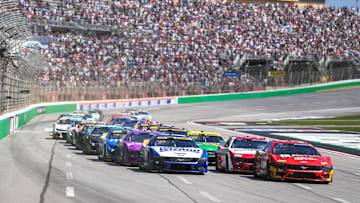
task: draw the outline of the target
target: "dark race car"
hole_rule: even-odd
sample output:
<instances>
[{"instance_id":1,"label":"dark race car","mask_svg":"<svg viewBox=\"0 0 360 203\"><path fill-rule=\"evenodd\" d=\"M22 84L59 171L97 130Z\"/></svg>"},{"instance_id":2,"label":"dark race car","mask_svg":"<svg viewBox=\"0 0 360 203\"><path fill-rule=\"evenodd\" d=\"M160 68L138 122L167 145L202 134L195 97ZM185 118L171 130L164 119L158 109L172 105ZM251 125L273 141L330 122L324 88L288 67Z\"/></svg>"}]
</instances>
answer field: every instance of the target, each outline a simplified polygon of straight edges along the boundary
<instances>
[{"instance_id":1,"label":"dark race car","mask_svg":"<svg viewBox=\"0 0 360 203\"><path fill-rule=\"evenodd\" d=\"M99 153L97 151L99 143L100 143L101 137L104 133L108 133L111 129L117 128L120 126L108 125L95 125L90 131L90 132L85 135L84 134L85 138L83 140L83 149L82 149L84 154L95 154Z\"/></svg>"},{"instance_id":2,"label":"dark race car","mask_svg":"<svg viewBox=\"0 0 360 203\"><path fill-rule=\"evenodd\" d=\"M138 165L139 157L139 151L141 147L144 140L152 138L155 135L160 134L159 132L143 131L134 130L129 133L125 138L120 140L117 145L115 161L120 164Z\"/></svg>"}]
</instances>

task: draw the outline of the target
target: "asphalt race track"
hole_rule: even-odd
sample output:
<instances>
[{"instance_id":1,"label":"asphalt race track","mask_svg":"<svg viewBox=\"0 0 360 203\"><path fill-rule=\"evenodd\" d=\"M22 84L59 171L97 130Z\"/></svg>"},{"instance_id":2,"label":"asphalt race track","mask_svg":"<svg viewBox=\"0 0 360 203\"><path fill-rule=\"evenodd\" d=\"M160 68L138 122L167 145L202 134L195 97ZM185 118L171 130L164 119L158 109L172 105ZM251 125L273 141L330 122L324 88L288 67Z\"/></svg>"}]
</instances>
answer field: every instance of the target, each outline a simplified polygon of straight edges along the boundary
<instances>
[{"instance_id":1,"label":"asphalt race track","mask_svg":"<svg viewBox=\"0 0 360 203\"><path fill-rule=\"evenodd\" d=\"M222 202L359 202L360 186L360 158L330 152L322 151L323 155L331 156L335 167L334 181L331 185L303 182L264 181L245 174L226 174L222 172L218 172L211 166L207 175L187 174L150 173L140 171L137 167L123 167L110 162L102 162L97 160L97 156L91 155L84 155L72 146L67 144L62 140L53 140L46 131L56 119L58 115L43 115L33 119L30 123L13 134L0 141L0 202L14 203L21 202L49 202L53 203L76 202ZM237 135L236 133L214 126L204 127L197 125L193 125L191 121L234 121L255 120L309 116L327 116L360 114L360 87L308 94L260 99L205 103L149 107L148 109L152 114L154 120L194 130L202 130L217 131L226 136ZM115 111L107 112L107 119Z\"/></svg>"}]
</instances>

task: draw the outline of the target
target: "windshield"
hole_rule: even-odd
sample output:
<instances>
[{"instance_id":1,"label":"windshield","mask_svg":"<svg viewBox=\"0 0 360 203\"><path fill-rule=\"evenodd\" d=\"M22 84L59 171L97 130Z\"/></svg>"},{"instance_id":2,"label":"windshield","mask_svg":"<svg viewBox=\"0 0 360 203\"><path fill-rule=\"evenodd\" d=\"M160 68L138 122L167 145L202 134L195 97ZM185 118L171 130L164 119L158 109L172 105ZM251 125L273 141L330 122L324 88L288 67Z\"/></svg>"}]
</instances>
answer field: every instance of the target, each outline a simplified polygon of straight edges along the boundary
<instances>
[{"instance_id":1,"label":"windshield","mask_svg":"<svg viewBox=\"0 0 360 203\"><path fill-rule=\"evenodd\" d=\"M154 144L154 146L159 146L176 147L189 147L198 148L197 144L192 140L188 139L176 139L171 138L167 139L157 139Z\"/></svg>"},{"instance_id":2,"label":"windshield","mask_svg":"<svg viewBox=\"0 0 360 203\"><path fill-rule=\"evenodd\" d=\"M107 133L110 129L109 127L95 127L94 130L93 130L91 135L95 136L99 136L103 134L103 133Z\"/></svg>"},{"instance_id":3,"label":"windshield","mask_svg":"<svg viewBox=\"0 0 360 203\"><path fill-rule=\"evenodd\" d=\"M195 142L212 143L217 143L224 144L225 142L222 137L218 136L210 135L206 135L201 134L197 135L190 135L190 137L192 137L195 141Z\"/></svg>"},{"instance_id":4,"label":"windshield","mask_svg":"<svg viewBox=\"0 0 360 203\"><path fill-rule=\"evenodd\" d=\"M293 156L296 155L315 155L320 156L320 154L311 146L304 144L298 144L280 143L276 143L273 149L273 154L289 154Z\"/></svg>"},{"instance_id":5,"label":"windshield","mask_svg":"<svg viewBox=\"0 0 360 203\"><path fill-rule=\"evenodd\" d=\"M70 124L68 125L73 124L71 123L75 120L67 119L65 120L59 120L57 124Z\"/></svg>"},{"instance_id":6,"label":"windshield","mask_svg":"<svg viewBox=\"0 0 360 203\"><path fill-rule=\"evenodd\" d=\"M144 115L148 115L148 113L146 112L140 112L137 114Z\"/></svg>"},{"instance_id":7,"label":"windshield","mask_svg":"<svg viewBox=\"0 0 360 203\"><path fill-rule=\"evenodd\" d=\"M117 133L112 133L109 137L109 139L121 139L125 137L128 133L127 131L123 131L125 132Z\"/></svg>"},{"instance_id":8,"label":"windshield","mask_svg":"<svg viewBox=\"0 0 360 203\"><path fill-rule=\"evenodd\" d=\"M231 147L232 148L239 148L256 149L263 149L267 142L263 140L259 140L245 139L235 139Z\"/></svg>"},{"instance_id":9,"label":"windshield","mask_svg":"<svg viewBox=\"0 0 360 203\"><path fill-rule=\"evenodd\" d=\"M154 134L150 133L133 133L129 136L128 141L139 142L143 142L144 140L152 138Z\"/></svg>"},{"instance_id":10,"label":"windshield","mask_svg":"<svg viewBox=\"0 0 360 203\"><path fill-rule=\"evenodd\" d=\"M113 120L113 124L120 124L121 125L125 123L128 119L126 118L122 118L124 119L117 119Z\"/></svg>"},{"instance_id":11,"label":"windshield","mask_svg":"<svg viewBox=\"0 0 360 203\"><path fill-rule=\"evenodd\" d=\"M131 128L135 126L136 125L138 121L134 120L130 120L126 122L123 124L123 127L131 127Z\"/></svg>"}]
</instances>

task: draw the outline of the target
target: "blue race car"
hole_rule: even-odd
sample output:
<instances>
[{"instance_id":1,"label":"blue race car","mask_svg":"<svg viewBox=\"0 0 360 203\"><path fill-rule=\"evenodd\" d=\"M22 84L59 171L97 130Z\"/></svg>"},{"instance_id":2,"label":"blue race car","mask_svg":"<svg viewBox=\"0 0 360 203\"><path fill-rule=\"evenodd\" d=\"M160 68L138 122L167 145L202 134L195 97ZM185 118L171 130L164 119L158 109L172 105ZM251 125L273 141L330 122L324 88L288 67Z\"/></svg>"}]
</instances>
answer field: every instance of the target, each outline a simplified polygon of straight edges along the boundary
<instances>
[{"instance_id":1,"label":"blue race car","mask_svg":"<svg viewBox=\"0 0 360 203\"><path fill-rule=\"evenodd\" d=\"M181 172L197 172L201 174L207 173L208 165L208 156L205 150L199 148L199 147L191 137L184 136L180 135L158 135L149 140L145 140L140 150L139 168L144 170L151 171L158 171Z\"/></svg>"},{"instance_id":2,"label":"blue race car","mask_svg":"<svg viewBox=\"0 0 360 203\"><path fill-rule=\"evenodd\" d=\"M127 129L119 128L115 129L113 129L101 137L98 148L98 158L99 160L112 161L115 159L115 154L116 150L118 141L128 135L131 130Z\"/></svg>"}]
</instances>

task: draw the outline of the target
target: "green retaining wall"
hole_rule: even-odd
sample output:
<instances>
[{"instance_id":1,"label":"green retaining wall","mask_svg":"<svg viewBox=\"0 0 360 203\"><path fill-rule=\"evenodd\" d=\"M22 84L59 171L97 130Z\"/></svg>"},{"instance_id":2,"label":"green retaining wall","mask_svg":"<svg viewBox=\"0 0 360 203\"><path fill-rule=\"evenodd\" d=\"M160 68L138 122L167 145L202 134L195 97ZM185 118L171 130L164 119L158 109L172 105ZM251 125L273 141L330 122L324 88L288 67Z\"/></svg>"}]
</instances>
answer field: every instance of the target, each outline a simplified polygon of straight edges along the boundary
<instances>
[{"instance_id":1,"label":"green retaining wall","mask_svg":"<svg viewBox=\"0 0 360 203\"><path fill-rule=\"evenodd\" d=\"M77 110L77 104L66 104L62 105L57 105L49 106L45 106L45 113L47 114L54 113L69 112Z\"/></svg>"},{"instance_id":2,"label":"green retaining wall","mask_svg":"<svg viewBox=\"0 0 360 203\"><path fill-rule=\"evenodd\" d=\"M9 120L11 119L7 118L6 119L0 120L0 140L7 136L9 132Z\"/></svg>"},{"instance_id":3,"label":"green retaining wall","mask_svg":"<svg viewBox=\"0 0 360 203\"><path fill-rule=\"evenodd\" d=\"M19 114L18 113L19 118L19 122L18 125L19 129L21 127L28 122L33 118L36 116L37 116L37 106L36 108L32 108L32 109L26 112Z\"/></svg>"},{"instance_id":4,"label":"green retaining wall","mask_svg":"<svg viewBox=\"0 0 360 203\"><path fill-rule=\"evenodd\" d=\"M195 103L204 102L208 102L223 101L232 100L249 99L260 98L280 96L292 95L296 94L311 93L324 90L328 90L332 89L349 87L354 86L360 86L360 81L355 81L357 82L352 82L337 84L331 84L323 86L307 87L294 89L280 90L269 91L257 92L250 92L230 94L213 95L201 96L179 97L178 98L178 104Z\"/></svg>"}]
</instances>

